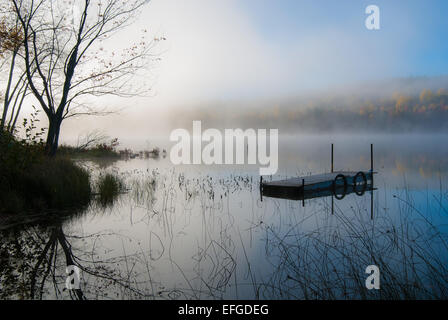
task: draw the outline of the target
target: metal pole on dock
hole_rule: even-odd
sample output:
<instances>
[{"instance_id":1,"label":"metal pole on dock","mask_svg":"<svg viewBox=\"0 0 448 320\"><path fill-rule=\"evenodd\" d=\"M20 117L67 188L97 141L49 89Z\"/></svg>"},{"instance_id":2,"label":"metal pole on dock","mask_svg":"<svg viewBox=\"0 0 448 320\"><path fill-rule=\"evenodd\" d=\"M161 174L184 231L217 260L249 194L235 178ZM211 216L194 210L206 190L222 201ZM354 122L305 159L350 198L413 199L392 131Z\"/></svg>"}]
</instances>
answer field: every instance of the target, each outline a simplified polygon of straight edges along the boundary
<instances>
[{"instance_id":1,"label":"metal pole on dock","mask_svg":"<svg viewBox=\"0 0 448 320\"><path fill-rule=\"evenodd\" d=\"M305 187L304 178L302 178L302 197L303 195L302 202L302 206L305 207Z\"/></svg>"},{"instance_id":2,"label":"metal pole on dock","mask_svg":"<svg viewBox=\"0 0 448 320\"><path fill-rule=\"evenodd\" d=\"M334 145L332 142L331 147L331 173L335 172L334 171Z\"/></svg>"}]
</instances>

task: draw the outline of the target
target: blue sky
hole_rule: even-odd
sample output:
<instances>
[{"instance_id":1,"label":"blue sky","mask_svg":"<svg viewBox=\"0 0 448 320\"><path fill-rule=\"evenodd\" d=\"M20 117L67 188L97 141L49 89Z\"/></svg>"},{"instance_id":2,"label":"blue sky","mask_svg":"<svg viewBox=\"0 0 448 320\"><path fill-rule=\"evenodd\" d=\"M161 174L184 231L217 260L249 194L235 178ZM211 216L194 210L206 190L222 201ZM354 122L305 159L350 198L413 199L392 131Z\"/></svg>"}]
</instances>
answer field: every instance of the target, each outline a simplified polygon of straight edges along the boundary
<instances>
[{"instance_id":1,"label":"blue sky","mask_svg":"<svg viewBox=\"0 0 448 320\"><path fill-rule=\"evenodd\" d=\"M317 34L321 31L334 28L343 32L368 41L379 51L398 40L402 45L401 51L404 59L408 62L408 69L403 70L402 76L413 75L434 75L447 73L448 69L448 1L444 0L380 0L370 1L348 0L329 1L317 0L304 0L300 1L288 0L273 1L263 0L246 0L238 3L265 38L282 43L293 41L299 41L302 36L312 34ZM364 28L365 15L364 10L369 4L376 4L381 9L381 30L372 32Z\"/></svg>"}]
</instances>

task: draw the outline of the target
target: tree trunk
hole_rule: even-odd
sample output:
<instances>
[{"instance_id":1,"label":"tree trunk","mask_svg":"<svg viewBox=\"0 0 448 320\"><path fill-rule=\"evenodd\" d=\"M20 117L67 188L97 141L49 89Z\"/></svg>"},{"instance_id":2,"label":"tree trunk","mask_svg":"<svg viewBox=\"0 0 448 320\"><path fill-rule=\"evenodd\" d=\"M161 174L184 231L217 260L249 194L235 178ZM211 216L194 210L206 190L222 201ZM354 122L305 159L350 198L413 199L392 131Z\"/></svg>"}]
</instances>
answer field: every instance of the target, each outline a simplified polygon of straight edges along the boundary
<instances>
[{"instance_id":1,"label":"tree trunk","mask_svg":"<svg viewBox=\"0 0 448 320\"><path fill-rule=\"evenodd\" d=\"M28 83L27 83L23 92L20 92L21 96L20 101L18 104L17 109L17 111L15 110L18 97L17 95L16 100L16 102L15 101L14 107L11 113L11 117L9 122L8 125L10 133L14 133L19 114L20 114L23 103L27 93L28 87Z\"/></svg>"},{"instance_id":2,"label":"tree trunk","mask_svg":"<svg viewBox=\"0 0 448 320\"><path fill-rule=\"evenodd\" d=\"M45 149L47 154L51 157L53 157L56 153L58 148L60 129L62 121L62 119L61 119L55 115L49 117L49 125L47 137L46 145Z\"/></svg>"},{"instance_id":3,"label":"tree trunk","mask_svg":"<svg viewBox=\"0 0 448 320\"><path fill-rule=\"evenodd\" d=\"M12 55L11 62L6 90L4 100L4 106L3 113L0 124L0 129L3 129L4 127L7 115L10 102L11 101L10 92L11 87L13 78L15 63L17 52L18 51L14 50Z\"/></svg>"}]
</instances>

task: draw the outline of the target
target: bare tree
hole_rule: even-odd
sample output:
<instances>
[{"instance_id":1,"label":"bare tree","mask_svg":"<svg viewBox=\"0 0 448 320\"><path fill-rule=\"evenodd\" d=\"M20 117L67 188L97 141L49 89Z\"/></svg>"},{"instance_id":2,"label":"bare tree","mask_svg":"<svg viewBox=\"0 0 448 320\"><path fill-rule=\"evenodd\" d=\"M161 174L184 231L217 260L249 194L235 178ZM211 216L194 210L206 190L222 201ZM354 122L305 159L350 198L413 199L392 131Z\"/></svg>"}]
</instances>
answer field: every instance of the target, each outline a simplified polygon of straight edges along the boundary
<instances>
[{"instance_id":1,"label":"bare tree","mask_svg":"<svg viewBox=\"0 0 448 320\"><path fill-rule=\"evenodd\" d=\"M105 142L109 137L104 133L99 130L95 130L88 132L84 135L78 136L78 141L76 145L76 148L80 150L85 150L91 147Z\"/></svg>"},{"instance_id":2,"label":"bare tree","mask_svg":"<svg viewBox=\"0 0 448 320\"><path fill-rule=\"evenodd\" d=\"M0 69L5 76L5 91L2 97L3 101L3 109L0 122L0 130L4 130L7 122L8 112L10 113L7 128L10 132L13 132L24 100L28 92L28 86L25 71L17 62L20 58L23 40L23 35L18 19L11 18L11 10L3 5L0 8ZM12 106L12 111L10 112L10 106Z\"/></svg>"},{"instance_id":3,"label":"bare tree","mask_svg":"<svg viewBox=\"0 0 448 320\"><path fill-rule=\"evenodd\" d=\"M142 37L129 47L124 48L121 52L109 52L103 47L114 34L133 23L143 7L149 1L145 0L88 0L69 2L63 2L47 0L11 0L23 33L24 59L27 79L30 89L38 101L48 118L49 124L46 145L46 149L49 155L53 155L57 152L61 125L64 119L78 115L91 114L101 114L108 111L94 109L89 106L85 97L110 95L129 97L143 94L150 89L146 81L139 81L138 87L132 80L135 76L142 75L142 71L154 60L160 59L151 51L156 43L165 38L157 38L147 41L144 30Z\"/></svg>"}]
</instances>

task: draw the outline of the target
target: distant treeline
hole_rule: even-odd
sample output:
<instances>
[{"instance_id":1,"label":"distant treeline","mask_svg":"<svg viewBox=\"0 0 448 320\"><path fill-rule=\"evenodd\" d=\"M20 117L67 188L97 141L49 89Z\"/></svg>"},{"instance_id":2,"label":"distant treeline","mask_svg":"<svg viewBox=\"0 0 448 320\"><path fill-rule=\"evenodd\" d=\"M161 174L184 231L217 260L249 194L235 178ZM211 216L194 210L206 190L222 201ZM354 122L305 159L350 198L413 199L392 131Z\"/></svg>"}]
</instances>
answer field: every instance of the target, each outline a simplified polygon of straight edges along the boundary
<instances>
[{"instance_id":1,"label":"distant treeline","mask_svg":"<svg viewBox=\"0 0 448 320\"><path fill-rule=\"evenodd\" d=\"M372 99L366 100L359 98L354 98L350 101L343 102L331 101L324 103L318 103L314 106L296 110L286 108L284 113L279 110L278 115L281 119L279 123L285 123L284 129L295 129L326 131L338 130L389 131L448 131L448 92L443 89L434 92L425 88L418 96L413 96L397 94L388 99Z\"/></svg>"},{"instance_id":2,"label":"distant treeline","mask_svg":"<svg viewBox=\"0 0 448 320\"><path fill-rule=\"evenodd\" d=\"M184 113L185 117L182 118L182 126L191 126L191 120L200 120L208 127L222 128L227 127L232 128L236 126L244 128L278 128L284 133L301 131L308 132L354 131L391 132L405 132L410 131L435 132L448 131L448 89L442 89L432 90L424 89L413 94L394 93L387 97L364 97L360 95L348 95L317 97L305 100L292 100L275 103L261 103L257 106L253 104L249 107L240 106L236 104L226 106L199 108L190 113Z\"/></svg>"}]
</instances>

